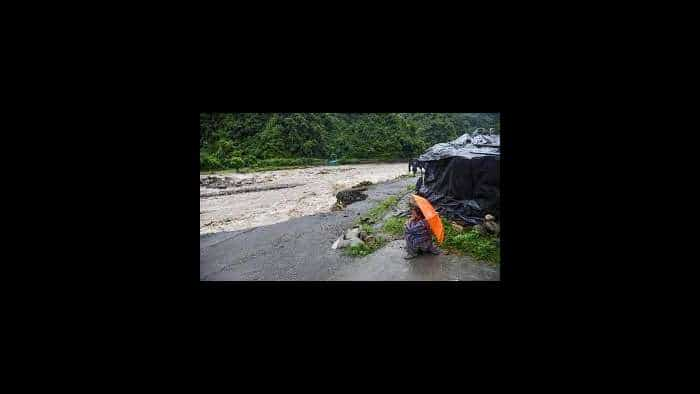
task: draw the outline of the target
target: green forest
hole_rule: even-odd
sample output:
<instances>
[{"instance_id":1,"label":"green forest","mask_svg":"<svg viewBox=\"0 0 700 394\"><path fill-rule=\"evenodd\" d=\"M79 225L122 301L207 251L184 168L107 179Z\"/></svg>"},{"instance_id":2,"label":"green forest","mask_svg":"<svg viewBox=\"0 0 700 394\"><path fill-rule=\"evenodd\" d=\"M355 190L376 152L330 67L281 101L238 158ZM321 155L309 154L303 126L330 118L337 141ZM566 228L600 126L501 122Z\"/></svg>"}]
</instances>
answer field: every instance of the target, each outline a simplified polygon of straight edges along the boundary
<instances>
[{"instance_id":1,"label":"green forest","mask_svg":"<svg viewBox=\"0 0 700 394\"><path fill-rule=\"evenodd\" d=\"M500 118L498 113L200 113L200 170L212 170L323 164L332 159L341 164L356 162L360 160L398 160L416 157L435 143L446 142L477 128L493 128L500 133Z\"/></svg>"}]
</instances>

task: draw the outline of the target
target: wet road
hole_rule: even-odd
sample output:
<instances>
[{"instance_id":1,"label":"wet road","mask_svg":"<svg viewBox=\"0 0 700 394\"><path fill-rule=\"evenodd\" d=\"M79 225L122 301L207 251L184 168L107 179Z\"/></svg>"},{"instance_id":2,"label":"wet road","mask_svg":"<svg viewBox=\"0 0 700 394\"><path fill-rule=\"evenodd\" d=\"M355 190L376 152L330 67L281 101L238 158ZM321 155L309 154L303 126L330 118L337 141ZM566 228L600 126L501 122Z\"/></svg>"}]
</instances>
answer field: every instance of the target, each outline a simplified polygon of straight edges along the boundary
<instances>
[{"instance_id":1,"label":"wet road","mask_svg":"<svg viewBox=\"0 0 700 394\"><path fill-rule=\"evenodd\" d=\"M369 256L362 258L354 258L344 255L342 250L331 250L331 245L344 230L350 226L355 218L389 196L405 192L408 184L415 184L416 178L404 178L368 187L368 199L350 205L342 211L323 213L292 219L285 222L243 230L200 235L200 280L236 281L243 280L264 280L268 281L283 280L499 280L498 270L472 261L468 257L446 256L421 256L409 262L401 258L403 241L395 241Z\"/></svg>"},{"instance_id":2,"label":"wet road","mask_svg":"<svg viewBox=\"0 0 700 394\"><path fill-rule=\"evenodd\" d=\"M370 255L360 259L356 259L339 270L329 280L364 281L370 281L374 280L387 281L485 281L499 280L499 272L497 268L475 261L467 256L443 255L439 256L429 255L422 255L408 261L403 259L405 241L400 240L391 242L381 249Z\"/></svg>"}]
</instances>

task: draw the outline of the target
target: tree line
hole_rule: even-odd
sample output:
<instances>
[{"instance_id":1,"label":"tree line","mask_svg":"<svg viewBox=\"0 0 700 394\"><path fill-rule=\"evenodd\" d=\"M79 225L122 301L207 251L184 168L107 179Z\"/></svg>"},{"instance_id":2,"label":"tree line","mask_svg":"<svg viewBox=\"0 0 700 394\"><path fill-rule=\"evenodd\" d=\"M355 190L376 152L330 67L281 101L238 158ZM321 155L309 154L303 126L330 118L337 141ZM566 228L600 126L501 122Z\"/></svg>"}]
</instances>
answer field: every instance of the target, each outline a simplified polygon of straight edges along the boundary
<instances>
[{"instance_id":1,"label":"tree line","mask_svg":"<svg viewBox=\"0 0 700 394\"><path fill-rule=\"evenodd\" d=\"M319 164L329 159L344 161L352 159L372 159L383 160L406 159L415 157L434 144L451 140L467 132L472 132L478 127L493 128L500 133L500 118L498 113L200 113L200 170L210 170L249 167Z\"/></svg>"}]
</instances>

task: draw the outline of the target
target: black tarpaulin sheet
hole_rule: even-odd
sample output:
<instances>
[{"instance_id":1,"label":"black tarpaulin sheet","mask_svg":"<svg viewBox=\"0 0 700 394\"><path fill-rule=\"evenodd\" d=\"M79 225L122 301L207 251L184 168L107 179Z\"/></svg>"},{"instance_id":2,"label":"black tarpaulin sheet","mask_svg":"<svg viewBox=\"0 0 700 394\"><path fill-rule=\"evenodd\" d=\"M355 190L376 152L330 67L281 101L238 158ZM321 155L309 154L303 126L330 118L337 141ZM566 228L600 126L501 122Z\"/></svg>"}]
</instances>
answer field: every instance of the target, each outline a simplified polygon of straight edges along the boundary
<instances>
[{"instance_id":1,"label":"black tarpaulin sheet","mask_svg":"<svg viewBox=\"0 0 700 394\"><path fill-rule=\"evenodd\" d=\"M418 180L416 187L418 194L428 199L440 214L449 219L472 225L480 224L486 214L493 214L498 221L500 217L500 156L498 152L499 136L485 136L477 135L478 139L466 134L451 143L438 144L430 148L418 159L425 168L424 176ZM470 142L477 139L479 143L491 146L478 148Z\"/></svg>"},{"instance_id":2,"label":"black tarpaulin sheet","mask_svg":"<svg viewBox=\"0 0 700 394\"><path fill-rule=\"evenodd\" d=\"M473 134L465 134L454 140L449 142L434 145L416 159L420 162L432 161L452 157L457 157L472 158L487 155L500 155L500 135L475 133Z\"/></svg>"}]
</instances>

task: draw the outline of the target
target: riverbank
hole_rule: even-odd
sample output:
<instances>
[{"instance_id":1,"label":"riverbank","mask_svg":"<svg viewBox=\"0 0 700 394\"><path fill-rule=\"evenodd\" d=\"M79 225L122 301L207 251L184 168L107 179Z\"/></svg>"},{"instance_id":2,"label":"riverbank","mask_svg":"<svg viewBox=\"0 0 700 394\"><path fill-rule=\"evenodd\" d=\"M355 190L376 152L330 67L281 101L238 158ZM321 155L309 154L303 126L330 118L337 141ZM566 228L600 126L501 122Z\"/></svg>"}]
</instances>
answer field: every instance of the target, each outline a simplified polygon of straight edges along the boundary
<instances>
[{"instance_id":1,"label":"riverbank","mask_svg":"<svg viewBox=\"0 0 700 394\"><path fill-rule=\"evenodd\" d=\"M371 159L343 159L339 160L333 165L329 165L326 160L314 159L319 161L313 164L296 165L274 166L246 167L238 169L227 169L204 171L200 171L200 175L237 174L235 173L245 174L249 173L273 171L296 169L301 169L315 167L363 164L386 164L407 163L406 159L387 160Z\"/></svg>"}]
</instances>

